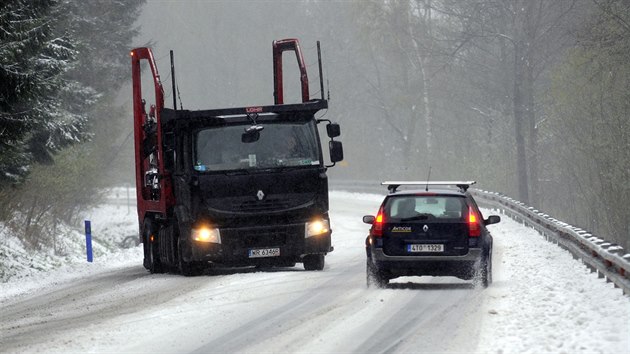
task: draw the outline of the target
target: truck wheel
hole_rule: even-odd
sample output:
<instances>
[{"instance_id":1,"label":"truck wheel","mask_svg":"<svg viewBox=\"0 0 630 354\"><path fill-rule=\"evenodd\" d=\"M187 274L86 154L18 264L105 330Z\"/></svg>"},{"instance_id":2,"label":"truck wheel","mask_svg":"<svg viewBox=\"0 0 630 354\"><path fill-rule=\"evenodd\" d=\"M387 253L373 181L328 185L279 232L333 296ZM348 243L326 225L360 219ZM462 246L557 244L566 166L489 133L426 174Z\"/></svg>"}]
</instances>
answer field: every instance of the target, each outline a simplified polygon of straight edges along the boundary
<instances>
[{"instance_id":1,"label":"truck wheel","mask_svg":"<svg viewBox=\"0 0 630 354\"><path fill-rule=\"evenodd\" d=\"M177 253L178 259L178 266L180 274L187 276L192 276L199 275L201 270L199 266L196 262L186 262L183 257L183 248L184 246L182 240L178 238L177 246L178 254ZM177 228L177 226L174 227Z\"/></svg>"},{"instance_id":2,"label":"truck wheel","mask_svg":"<svg viewBox=\"0 0 630 354\"><path fill-rule=\"evenodd\" d=\"M303 259L303 263L305 270L310 271L315 270L319 271L323 270L325 263L325 255L321 254L313 254L309 255L305 255Z\"/></svg>"},{"instance_id":3,"label":"truck wheel","mask_svg":"<svg viewBox=\"0 0 630 354\"><path fill-rule=\"evenodd\" d=\"M149 241L149 258L150 256L149 263L150 267L149 269L150 273L154 274L163 273L164 271L160 258L159 250L159 246L155 239L154 242Z\"/></svg>"},{"instance_id":4,"label":"truck wheel","mask_svg":"<svg viewBox=\"0 0 630 354\"><path fill-rule=\"evenodd\" d=\"M163 273L163 268L160 260L159 253L159 248L156 242L157 232L157 228L151 218L147 218L144 222L143 229L143 239L144 259L143 263L144 267L150 271L150 273ZM152 234L155 240L151 243L151 238Z\"/></svg>"}]
</instances>

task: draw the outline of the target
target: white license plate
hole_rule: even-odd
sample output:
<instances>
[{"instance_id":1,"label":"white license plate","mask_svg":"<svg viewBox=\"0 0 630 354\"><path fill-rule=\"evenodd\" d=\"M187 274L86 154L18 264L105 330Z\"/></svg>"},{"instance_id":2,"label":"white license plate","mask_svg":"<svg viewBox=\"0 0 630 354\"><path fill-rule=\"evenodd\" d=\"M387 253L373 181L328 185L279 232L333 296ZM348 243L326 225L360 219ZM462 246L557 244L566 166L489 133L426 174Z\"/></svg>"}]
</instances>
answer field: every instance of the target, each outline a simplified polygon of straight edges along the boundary
<instances>
[{"instance_id":1,"label":"white license plate","mask_svg":"<svg viewBox=\"0 0 630 354\"><path fill-rule=\"evenodd\" d=\"M407 247L407 251L410 252L444 252L444 245L442 244L408 244Z\"/></svg>"},{"instance_id":2,"label":"white license plate","mask_svg":"<svg viewBox=\"0 0 630 354\"><path fill-rule=\"evenodd\" d=\"M250 249L249 252L249 258L275 257L280 256L280 248L267 248L265 249Z\"/></svg>"}]
</instances>

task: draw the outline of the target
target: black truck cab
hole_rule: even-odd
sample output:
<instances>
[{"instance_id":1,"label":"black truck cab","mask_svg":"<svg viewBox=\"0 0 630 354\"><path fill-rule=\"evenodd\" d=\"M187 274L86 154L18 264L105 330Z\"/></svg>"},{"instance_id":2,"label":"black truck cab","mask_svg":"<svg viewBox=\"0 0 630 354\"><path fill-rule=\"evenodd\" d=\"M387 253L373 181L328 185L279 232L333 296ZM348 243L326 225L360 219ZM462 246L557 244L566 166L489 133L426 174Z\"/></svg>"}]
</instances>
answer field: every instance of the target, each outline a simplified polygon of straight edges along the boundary
<instances>
[{"instance_id":1,"label":"black truck cab","mask_svg":"<svg viewBox=\"0 0 630 354\"><path fill-rule=\"evenodd\" d=\"M200 263L213 262L232 266L263 265L291 266L302 261L307 269L323 269L325 255L332 250L330 225L328 213L328 185L325 160L321 146L315 113L326 106L326 101L314 101L306 104L244 108L245 114L228 114L235 110L187 111L164 110L162 116L166 134L172 133L172 147L166 153L167 169L172 171L173 190L176 202L174 216L180 225L178 238L182 242L182 261ZM339 158L340 149L331 145L331 156ZM258 113L246 113L247 109L265 111Z\"/></svg>"}]
</instances>

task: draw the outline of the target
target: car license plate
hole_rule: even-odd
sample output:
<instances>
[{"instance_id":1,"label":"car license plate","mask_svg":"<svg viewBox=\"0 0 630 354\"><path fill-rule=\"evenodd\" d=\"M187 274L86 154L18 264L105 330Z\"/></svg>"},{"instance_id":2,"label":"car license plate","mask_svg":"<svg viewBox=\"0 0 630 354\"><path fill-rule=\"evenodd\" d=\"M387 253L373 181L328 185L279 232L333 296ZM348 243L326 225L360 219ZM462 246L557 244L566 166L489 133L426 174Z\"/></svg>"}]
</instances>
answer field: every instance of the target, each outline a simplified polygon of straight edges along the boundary
<instances>
[{"instance_id":1,"label":"car license plate","mask_svg":"<svg viewBox=\"0 0 630 354\"><path fill-rule=\"evenodd\" d=\"M444 252L444 245L442 244L408 244L407 247L407 251L410 252Z\"/></svg>"},{"instance_id":2,"label":"car license plate","mask_svg":"<svg viewBox=\"0 0 630 354\"><path fill-rule=\"evenodd\" d=\"M280 256L280 248L267 248L265 249L250 249L249 252L249 258L275 257Z\"/></svg>"}]
</instances>

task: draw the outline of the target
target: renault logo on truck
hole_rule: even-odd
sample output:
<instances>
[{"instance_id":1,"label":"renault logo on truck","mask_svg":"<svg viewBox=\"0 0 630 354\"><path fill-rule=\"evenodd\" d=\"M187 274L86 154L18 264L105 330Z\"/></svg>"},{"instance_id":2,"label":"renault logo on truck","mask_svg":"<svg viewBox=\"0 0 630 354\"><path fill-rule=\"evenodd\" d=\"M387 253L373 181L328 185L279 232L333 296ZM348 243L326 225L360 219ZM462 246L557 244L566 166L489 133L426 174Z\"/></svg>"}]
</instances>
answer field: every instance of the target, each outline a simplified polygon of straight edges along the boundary
<instances>
[{"instance_id":1,"label":"renault logo on truck","mask_svg":"<svg viewBox=\"0 0 630 354\"><path fill-rule=\"evenodd\" d=\"M259 201L262 201L265 196L265 195L262 190L259 190L256 195Z\"/></svg>"}]
</instances>

